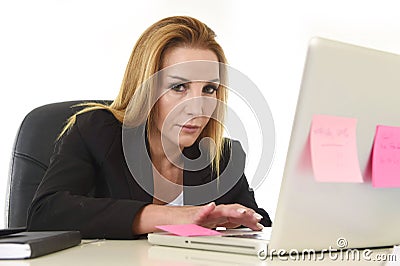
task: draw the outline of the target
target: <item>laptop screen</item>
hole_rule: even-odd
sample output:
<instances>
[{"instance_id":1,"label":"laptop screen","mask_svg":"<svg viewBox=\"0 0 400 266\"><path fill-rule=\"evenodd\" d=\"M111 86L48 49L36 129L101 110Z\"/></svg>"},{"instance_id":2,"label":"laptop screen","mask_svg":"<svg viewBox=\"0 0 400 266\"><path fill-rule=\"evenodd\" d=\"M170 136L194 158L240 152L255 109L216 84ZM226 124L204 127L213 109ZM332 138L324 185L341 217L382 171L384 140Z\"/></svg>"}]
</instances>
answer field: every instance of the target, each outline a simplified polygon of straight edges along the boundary
<instances>
[{"instance_id":1,"label":"laptop screen","mask_svg":"<svg viewBox=\"0 0 400 266\"><path fill-rule=\"evenodd\" d=\"M400 126L400 74L400 56L392 54L321 38L314 38L310 42L286 162L270 245L274 249L303 249L312 248L318 250L326 249L330 246L337 247L337 239L345 239L348 248L386 246L400 243L400 188L375 188L371 182L371 171L372 149L377 125ZM320 115L346 118L356 122L356 132L354 138L356 142L355 153L356 158L352 163L352 167L359 169L362 182L347 182L331 180L322 183L313 171L313 163L311 155L310 132L314 115ZM344 177L338 174L333 176L339 180ZM336 160L328 154L327 159Z\"/></svg>"}]
</instances>

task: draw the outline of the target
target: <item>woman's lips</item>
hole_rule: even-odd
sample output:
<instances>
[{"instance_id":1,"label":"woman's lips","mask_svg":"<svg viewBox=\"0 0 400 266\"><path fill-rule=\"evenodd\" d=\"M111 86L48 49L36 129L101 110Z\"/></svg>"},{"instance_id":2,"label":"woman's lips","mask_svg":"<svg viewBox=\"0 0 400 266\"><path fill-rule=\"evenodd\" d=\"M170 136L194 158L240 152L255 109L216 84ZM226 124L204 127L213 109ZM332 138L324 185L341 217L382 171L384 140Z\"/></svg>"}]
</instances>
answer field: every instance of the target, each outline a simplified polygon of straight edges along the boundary
<instances>
[{"instance_id":1,"label":"woman's lips","mask_svg":"<svg viewBox=\"0 0 400 266\"><path fill-rule=\"evenodd\" d=\"M197 132L201 127L196 125L191 125L185 124L187 125L180 125L181 129L181 132L192 134Z\"/></svg>"}]
</instances>

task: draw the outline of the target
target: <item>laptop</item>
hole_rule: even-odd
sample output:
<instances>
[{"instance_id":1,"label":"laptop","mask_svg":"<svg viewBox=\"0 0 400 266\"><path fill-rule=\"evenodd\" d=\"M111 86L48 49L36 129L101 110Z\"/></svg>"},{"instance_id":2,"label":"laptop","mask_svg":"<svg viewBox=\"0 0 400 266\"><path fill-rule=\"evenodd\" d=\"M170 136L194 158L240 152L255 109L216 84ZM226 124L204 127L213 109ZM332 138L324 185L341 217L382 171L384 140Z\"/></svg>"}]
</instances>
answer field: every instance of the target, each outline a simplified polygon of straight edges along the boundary
<instances>
[{"instance_id":1,"label":"laptop","mask_svg":"<svg viewBox=\"0 0 400 266\"><path fill-rule=\"evenodd\" d=\"M311 250L320 251L332 248L346 249L392 246L400 243L400 188L374 188L371 183L371 153L377 125L400 126L400 59L398 55L317 37L310 40L286 162L272 232L259 232L227 230L220 236L179 237L166 233L154 233L147 235L150 244L260 255L261 251L271 250L298 251ZM316 114L348 117L357 119L357 147L359 166L363 177L364 183L345 183L317 182L312 169L309 136L312 118Z\"/></svg>"}]
</instances>

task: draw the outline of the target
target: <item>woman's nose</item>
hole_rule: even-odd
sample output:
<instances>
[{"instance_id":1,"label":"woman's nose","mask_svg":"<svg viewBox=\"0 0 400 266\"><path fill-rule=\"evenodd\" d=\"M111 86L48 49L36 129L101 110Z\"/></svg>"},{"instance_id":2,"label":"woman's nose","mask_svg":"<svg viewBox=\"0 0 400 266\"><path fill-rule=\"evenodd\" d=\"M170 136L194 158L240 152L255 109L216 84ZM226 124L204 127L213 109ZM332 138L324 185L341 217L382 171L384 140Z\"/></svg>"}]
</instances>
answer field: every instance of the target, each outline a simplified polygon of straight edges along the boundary
<instances>
[{"instance_id":1,"label":"woman's nose","mask_svg":"<svg viewBox=\"0 0 400 266\"><path fill-rule=\"evenodd\" d=\"M189 85L191 86L186 97L185 102L184 101L185 106L184 110L186 114L196 117L197 116L209 116L213 113L216 106L216 98L208 96L203 94L203 88L209 84L201 82L194 82Z\"/></svg>"},{"instance_id":2,"label":"woman's nose","mask_svg":"<svg viewBox=\"0 0 400 266\"><path fill-rule=\"evenodd\" d=\"M194 116L200 116L204 114L204 101L206 97L202 95L202 91L204 85L200 83L191 83L188 95L186 100L185 101L185 110L187 114Z\"/></svg>"}]
</instances>

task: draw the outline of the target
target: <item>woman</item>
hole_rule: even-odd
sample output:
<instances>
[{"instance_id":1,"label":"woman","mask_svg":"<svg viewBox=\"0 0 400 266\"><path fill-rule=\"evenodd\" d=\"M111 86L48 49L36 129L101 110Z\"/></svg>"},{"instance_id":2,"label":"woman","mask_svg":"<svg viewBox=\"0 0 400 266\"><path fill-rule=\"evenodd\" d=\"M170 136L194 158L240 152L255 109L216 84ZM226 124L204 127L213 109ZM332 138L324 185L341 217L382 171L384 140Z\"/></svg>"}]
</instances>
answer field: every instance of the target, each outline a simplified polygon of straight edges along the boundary
<instances>
[{"instance_id":1,"label":"woman","mask_svg":"<svg viewBox=\"0 0 400 266\"><path fill-rule=\"evenodd\" d=\"M218 194L219 185L229 180L223 172L230 174L235 172L229 170L230 158L236 158L231 165L244 165L244 154L238 143L222 139L223 127L221 123L223 116L226 97L226 88L218 83L224 79L224 71L220 63L227 63L223 51L214 39L215 33L201 22L191 17L170 17L162 20L149 27L138 40L130 57L119 94L111 105L90 104L71 118L58 141L48 169L37 191L28 213L28 229L33 230L80 230L83 238L131 239L156 230L156 225L193 223L212 228L220 226L231 228L243 226L256 230L272 225L268 214L256 204L253 193L249 187L241 166L239 177L226 193ZM204 81L183 80L180 76L170 75L166 78L174 82L161 92L144 85L156 72L173 73L164 70L177 70L184 62L208 62L212 65L206 72L212 75ZM214 143L208 151L214 160L201 169L183 169L180 158L182 154L194 160L201 156L201 140L204 136L210 138ZM192 187L201 186L211 180L213 188L208 190L212 196L207 203L190 192ZM179 148L180 153L172 152L168 154L163 146ZM126 139L131 140L138 136L144 136L144 141L124 143ZM210 119L214 115L219 119ZM145 161L146 156L151 163Z\"/></svg>"}]
</instances>

